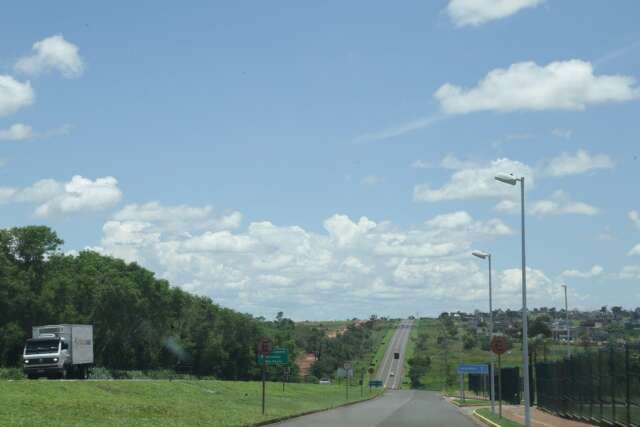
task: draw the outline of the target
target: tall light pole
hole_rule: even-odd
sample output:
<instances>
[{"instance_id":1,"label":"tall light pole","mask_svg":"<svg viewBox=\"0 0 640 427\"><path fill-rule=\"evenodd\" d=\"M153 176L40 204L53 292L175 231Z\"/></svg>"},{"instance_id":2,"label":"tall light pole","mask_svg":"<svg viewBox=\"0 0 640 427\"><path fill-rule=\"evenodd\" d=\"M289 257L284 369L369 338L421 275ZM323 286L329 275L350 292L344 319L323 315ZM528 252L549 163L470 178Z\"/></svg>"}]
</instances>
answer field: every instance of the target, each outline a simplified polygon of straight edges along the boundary
<instances>
[{"instance_id":1,"label":"tall light pole","mask_svg":"<svg viewBox=\"0 0 640 427\"><path fill-rule=\"evenodd\" d=\"M492 298L492 279L491 254L479 251L473 251L472 255L482 259L488 259L489 273L489 308L490 312L489 329L489 334L490 340L493 336L493 321ZM494 364L495 354L491 352L492 357L491 358L490 383L491 412L495 415L495 395Z\"/></svg>"},{"instance_id":2,"label":"tall light pole","mask_svg":"<svg viewBox=\"0 0 640 427\"><path fill-rule=\"evenodd\" d=\"M524 197L525 187L525 177L516 178L513 174L501 173L495 176L495 180L511 185L515 185L519 181L521 185L521 232L522 254L522 303L523 343L523 383L524 403L525 427L531 427L530 414L530 400L529 377L528 330L528 314L526 298L526 262L525 239L525 201Z\"/></svg>"},{"instance_id":3,"label":"tall light pole","mask_svg":"<svg viewBox=\"0 0 640 427\"><path fill-rule=\"evenodd\" d=\"M565 304L566 326L567 349L567 356L570 357L571 355L570 334L571 334L570 329L569 317L568 308L567 289L567 286L568 285L565 284L561 285L564 289Z\"/></svg>"}]
</instances>

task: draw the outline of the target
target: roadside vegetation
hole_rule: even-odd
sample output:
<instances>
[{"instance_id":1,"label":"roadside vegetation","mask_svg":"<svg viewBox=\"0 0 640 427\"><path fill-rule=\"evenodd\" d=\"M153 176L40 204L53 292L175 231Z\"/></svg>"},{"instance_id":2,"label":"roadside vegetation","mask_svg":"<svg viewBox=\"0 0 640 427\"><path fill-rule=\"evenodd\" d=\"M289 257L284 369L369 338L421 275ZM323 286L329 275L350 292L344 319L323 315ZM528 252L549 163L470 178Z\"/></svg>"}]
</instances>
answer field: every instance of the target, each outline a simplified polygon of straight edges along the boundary
<instances>
[{"instance_id":1,"label":"roadside vegetation","mask_svg":"<svg viewBox=\"0 0 640 427\"><path fill-rule=\"evenodd\" d=\"M70 426L91 425L102 426L125 425L149 426L202 425L231 426L245 426L268 420L337 406L347 403L344 388L336 385L287 384L284 393L280 383L267 383L266 415L261 414L261 387L259 382L213 381L108 381L66 382L42 380L38 381L0 381L0 417L3 425L22 426ZM365 388L362 399L360 393L350 393L350 402L375 396L380 390L369 391Z\"/></svg>"},{"instance_id":2,"label":"roadside vegetation","mask_svg":"<svg viewBox=\"0 0 640 427\"><path fill-rule=\"evenodd\" d=\"M13 379L23 378L21 371L21 356L25 340L30 337L32 326L63 323L93 324L94 328L94 355L96 367L91 374L96 379L144 378L148 379L206 377L229 380L258 380L262 369L256 363L256 342L262 335L272 338L274 346L289 349L292 382L301 380L294 362L296 355L305 352L315 352L319 357L315 371L317 377L335 374L335 369L346 361L354 361L365 367L369 366L392 322L373 316L366 321L345 321L321 323L296 323L280 312L271 320L220 307L211 298L193 295L171 285L135 263L130 263L89 250L74 254L64 254L61 249L63 240L51 229L42 225L0 230L0 378ZM278 381L283 377L283 367L268 367L267 379Z\"/></svg>"},{"instance_id":3,"label":"roadside vegetation","mask_svg":"<svg viewBox=\"0 0 640 427\"><path fill-rule=\"evenodd\" d=\"M523 427L523 425L503 417L502 419L497 415L492 414L490 409L487 408L477 409L477 413L502 427Z\"/></svg>"}]
</instances>

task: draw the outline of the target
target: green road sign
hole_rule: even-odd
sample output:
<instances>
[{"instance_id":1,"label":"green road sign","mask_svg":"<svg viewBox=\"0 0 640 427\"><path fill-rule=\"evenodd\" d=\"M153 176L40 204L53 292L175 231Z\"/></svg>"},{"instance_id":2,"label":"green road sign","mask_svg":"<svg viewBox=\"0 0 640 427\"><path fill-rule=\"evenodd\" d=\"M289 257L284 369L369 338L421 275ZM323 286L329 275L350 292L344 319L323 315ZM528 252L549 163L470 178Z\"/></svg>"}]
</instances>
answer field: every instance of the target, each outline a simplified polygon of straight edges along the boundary
<instances>
[{"instance_id":1,"label":"green road sign","mask_svg":"<svg viewBox=\"0 0 640 427\"><path fill-rule=\"evenodd\" d=\"M369 382L369 386L378 387L382 387L383 385L383 381L381 380L370 380Z\"/></svg>"},{"instance_id":2,"label":"green road sign","mask_svg":"<svg viewBox=\"0 0 640 427\"><path fill-rule=\"evenodd\" d=\"M288 364L289 360L288 355L288 349L282 348L273 348L273 350L267 355L266 360L266 365L275 365ZM265 361L263 354L259 354L257 360L258 364L262 365Z\"/></svg>"}]
</instances>

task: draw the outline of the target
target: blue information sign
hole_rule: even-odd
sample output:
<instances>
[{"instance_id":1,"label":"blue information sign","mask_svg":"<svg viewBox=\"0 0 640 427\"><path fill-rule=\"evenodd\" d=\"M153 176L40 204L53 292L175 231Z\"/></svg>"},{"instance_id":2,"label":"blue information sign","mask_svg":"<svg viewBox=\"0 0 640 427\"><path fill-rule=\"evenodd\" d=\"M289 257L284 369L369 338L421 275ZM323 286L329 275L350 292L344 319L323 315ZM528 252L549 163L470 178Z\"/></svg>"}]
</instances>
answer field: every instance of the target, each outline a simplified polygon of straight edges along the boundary
<instances>
[{"instance_id":1,"label":"blue information sign","mask_svg":"<svg viewBox=\"0 0 640 427\"><path fill-rule=\"evenodd\" d=\"M489 372L488 365L484 364L458 364L458 374L488 374Z\"/></svg>"}]
</instances>

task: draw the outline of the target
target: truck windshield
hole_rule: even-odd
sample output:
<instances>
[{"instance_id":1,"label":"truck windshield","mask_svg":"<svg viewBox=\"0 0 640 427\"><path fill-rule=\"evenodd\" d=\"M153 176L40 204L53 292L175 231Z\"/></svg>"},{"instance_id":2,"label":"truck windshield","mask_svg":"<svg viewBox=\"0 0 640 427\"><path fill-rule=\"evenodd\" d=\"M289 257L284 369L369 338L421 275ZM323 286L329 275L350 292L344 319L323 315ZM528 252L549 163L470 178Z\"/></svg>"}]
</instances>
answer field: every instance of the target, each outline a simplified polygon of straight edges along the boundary
<instances>
[{"instance_id":1,"label":"truck windshield","mask_svg":"<svg viewBox=\"0 0 640 427\"><path fill-rule=\"evenodd\" d=\"M59 339L52 339L50 340L27 341L25 354L31 354L54 353L58 352Z\"/></svg>"}]
</instances>

